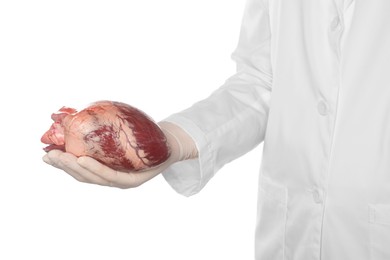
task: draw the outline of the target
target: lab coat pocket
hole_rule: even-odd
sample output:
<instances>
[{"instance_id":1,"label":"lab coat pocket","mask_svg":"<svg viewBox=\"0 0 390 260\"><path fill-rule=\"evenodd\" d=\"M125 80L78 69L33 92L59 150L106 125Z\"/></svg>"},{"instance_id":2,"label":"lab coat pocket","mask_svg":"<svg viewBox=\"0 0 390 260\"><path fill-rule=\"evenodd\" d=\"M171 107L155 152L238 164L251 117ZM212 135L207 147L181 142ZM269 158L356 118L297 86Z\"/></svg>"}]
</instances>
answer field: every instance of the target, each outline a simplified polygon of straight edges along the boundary
<instances>
[{"instance_id":1,"label":"lab coat pocket","mask_svg":"<svg viewBox=\"0 0 390 260\"><path fill-rule=\"evenodd\" d=\"M371 260L377 260L390 259L390 243L389 245L390 239L390 205L378 204L371 204L369 207L370 232L370 238Z\"/></svg>"},{"instance_id":2,"label":"lab coat pocket","mask_svg":"<svg viewBox=\"0 0 390 260\"><path fill-rule=\"evenodd\" d=\"M276 184L265 178L261 178L260 182L258 202L258 213L256 231L256 243L255 247L256 251L256 259L265 259L282 260L286 258L284 256L285 252L285 230L287 215L287 189L280 185Z\"/></svg>"}]
</instances>

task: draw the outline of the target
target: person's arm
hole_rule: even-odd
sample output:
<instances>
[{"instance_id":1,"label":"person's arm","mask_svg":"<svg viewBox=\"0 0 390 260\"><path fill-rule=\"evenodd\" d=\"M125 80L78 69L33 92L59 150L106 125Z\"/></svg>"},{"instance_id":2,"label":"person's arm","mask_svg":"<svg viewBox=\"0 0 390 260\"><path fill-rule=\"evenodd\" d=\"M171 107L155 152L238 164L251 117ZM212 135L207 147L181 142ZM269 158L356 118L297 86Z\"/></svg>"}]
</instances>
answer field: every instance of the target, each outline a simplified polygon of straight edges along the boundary
<instances>
[{"instance_id":1,"label":"person's arm","mask_svg":"<svg viewBox=\"0 0 390 260\"><path fill-rule=\"evenodd\" d=\"M228 80L208 98L195 104L191 108L171 116L159 124L167 137L172 153L169 159L164 163L150 170L139 173L118 172L107 167L92 158L86 157L77 158L71 154L55 150L49 152L42 158L45 162L66 172L79 181L96 184L124 188L136 187L163 172L166 179L176 191L186 196L192 195L200 191L215 172L228 162L251 150L263 140L267 123L269 102L271 92L271 88L270 33L268 8L264 0L248 0L243 19L238 47L232 55L237 64L237 73Z\"/></svg>"},{"instance_id":2,"label":"person's arm","mask_svg":"<svg viewBox=\"0 0 390 260\"><path fill-rule=\"evenodd\" d=\"M170 185L180 194L188 196L198 193L222 166L249 151L264 140L268 117L269 103L271 96L272 77L271 58L271 33L268 0L248 0L243 17L238 45L232 56L237 65L237 72L209 97L194 104L192 107L164 119L179 126L190 136L195 140L199 154L198 158L179 162L166 169L163 175Z\"/></svg>"}]
</instances>

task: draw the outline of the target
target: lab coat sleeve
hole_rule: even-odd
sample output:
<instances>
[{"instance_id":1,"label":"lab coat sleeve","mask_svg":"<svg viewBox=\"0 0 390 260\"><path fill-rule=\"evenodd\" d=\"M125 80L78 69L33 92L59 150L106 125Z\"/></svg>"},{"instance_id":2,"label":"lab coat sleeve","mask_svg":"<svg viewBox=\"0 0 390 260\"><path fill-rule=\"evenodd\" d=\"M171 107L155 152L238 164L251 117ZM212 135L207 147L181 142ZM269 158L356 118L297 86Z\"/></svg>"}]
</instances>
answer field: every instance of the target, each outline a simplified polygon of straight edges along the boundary
<instances>
[{"instance_id":1,"label":"lab coat sleeve","mask_svg":"<svg viewBox=\"0 0 390 260\"><path fill-rule=\"evenodd\" d=\"M185 110L170 116L163 120L177 124L182 128L195 140L199 153L199 158L176 163L163 172L164 178L177 192L185 196L190 196L199 192L222 166L251 150L263 141L267 124L272 81L272 72L270 56L270 44L271 36L268 5L266 0L249 0L246 4L241 26L239 39L237 47L232 54L232 58L236 63L237 69L235 74L226 80L224 84L212 93L209 97L194 104Z\"/></svg>"}]
</instances>

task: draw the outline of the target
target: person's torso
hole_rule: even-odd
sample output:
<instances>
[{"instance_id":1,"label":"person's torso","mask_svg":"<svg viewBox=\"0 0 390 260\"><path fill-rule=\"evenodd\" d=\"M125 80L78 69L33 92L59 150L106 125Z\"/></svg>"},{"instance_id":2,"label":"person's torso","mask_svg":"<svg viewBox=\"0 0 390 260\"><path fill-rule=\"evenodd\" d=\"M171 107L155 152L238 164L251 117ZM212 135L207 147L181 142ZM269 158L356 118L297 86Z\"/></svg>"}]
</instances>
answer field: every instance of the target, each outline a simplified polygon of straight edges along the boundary
<instances>
[{"instance_id":1,"label":"person's torso","mask_svg":"<svg viewBox=\"0 0 390 260\"><path fill-rule=\"evenodd\" d=\"M273 83L261 171L259 199L259 216L256 238L257 259L321 259L326 260L349 259L390 259L390 223L390 0L355 0L351 5L340 0L269 0L271 26Z\"/></svg>"}]
</instances>

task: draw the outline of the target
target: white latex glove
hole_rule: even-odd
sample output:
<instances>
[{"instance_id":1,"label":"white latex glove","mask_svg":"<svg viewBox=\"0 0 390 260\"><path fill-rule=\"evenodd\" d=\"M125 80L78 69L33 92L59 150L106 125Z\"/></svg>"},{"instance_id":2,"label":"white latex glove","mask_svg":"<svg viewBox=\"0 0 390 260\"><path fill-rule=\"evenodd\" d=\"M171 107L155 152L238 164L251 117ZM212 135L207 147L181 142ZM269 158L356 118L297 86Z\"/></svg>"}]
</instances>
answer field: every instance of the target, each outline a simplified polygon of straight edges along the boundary
<instances>
[{"instance_id":1,"label":"white latex glove","mask_svg":"<svg viewBox=\"0 0 390 260\"><path fill-rule=\"evenodd\" d=\"M198 153L195 143L189 135L177 125L169 122L160 122L159 125L166 136L168 144L171 150L171 154L167 161L153 168L140 172L122 172L114 170L102 164L96 160L90 157L84 156L78 158L72 154L60 151L61 150L52 150L43 156L43 161L50 165L62 170L81 182L121 188L123 189L136 187L151 179L156 176L174 163L180 161L197 157Z\"/></svg>"}]
</instances>

